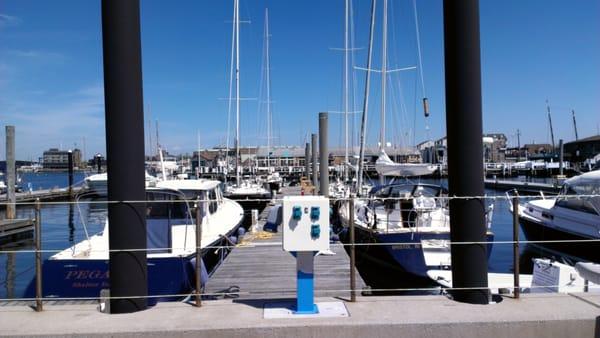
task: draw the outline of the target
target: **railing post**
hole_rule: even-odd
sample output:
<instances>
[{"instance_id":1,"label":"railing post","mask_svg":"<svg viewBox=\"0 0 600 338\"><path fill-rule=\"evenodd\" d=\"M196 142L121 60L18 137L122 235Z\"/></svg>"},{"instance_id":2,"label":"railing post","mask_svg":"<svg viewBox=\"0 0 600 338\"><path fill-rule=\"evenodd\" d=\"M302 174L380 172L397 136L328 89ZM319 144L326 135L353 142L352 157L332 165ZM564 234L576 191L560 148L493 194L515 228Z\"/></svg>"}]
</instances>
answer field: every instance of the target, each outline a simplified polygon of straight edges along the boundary
<instances>
[{"instance_id":1,"label":"railing post","mask_svg":"<svg viewBox=\"0 0 600 338\"><path fill-rule=\"evenodd\" d=\"M195 266L196 272L196 306L201 308L201 273L202 265L201 242L202 232L201 207L202 205L200 200L198 199L197 203L196 214L196 262Z\"/></svg>"},{"instance_id":2,"label":"railing post","mask_svg":"<svg viewBox=\"0 0 600 338\"><path fill-rule=\"evenodd\" d=\"M513 196L512 200L513 216L513 254L514 276L514 288L513 290L515 299L520 297L520 279L519 244L519 220L518 216L519 212L519 201L518 196Z\"/></svg>"},{"instance_id":3,"label":"railing post","mask_svg":"<svg viewBox=\"0 0 600 338\"><path fill-rule=\"evenodd\" d=\"M355 218L354 206L355 202L355 194L351 194L348 206L349 221L350 243L350 280L351 298L351 302L356 302L356 286L355 265L356 261L355 256L355 230L354 226Z\"/></svg>"},{"instance_id":4,"label":"railing post","mask_svg":"<svg viewBox=\"0 0 600 338\"><path fill-rule=\"evenodd\" d=\"M35 236L35 246L36 250L35 255L35 262L36 284L36 304L35 311L40 312L43 310L43 304L42 300L43 296L42 291L42 268L41 245L41 209L40 200L41 199L37 198L35 204L35 230L34 228Z\"/></svg>"}]
</instances>

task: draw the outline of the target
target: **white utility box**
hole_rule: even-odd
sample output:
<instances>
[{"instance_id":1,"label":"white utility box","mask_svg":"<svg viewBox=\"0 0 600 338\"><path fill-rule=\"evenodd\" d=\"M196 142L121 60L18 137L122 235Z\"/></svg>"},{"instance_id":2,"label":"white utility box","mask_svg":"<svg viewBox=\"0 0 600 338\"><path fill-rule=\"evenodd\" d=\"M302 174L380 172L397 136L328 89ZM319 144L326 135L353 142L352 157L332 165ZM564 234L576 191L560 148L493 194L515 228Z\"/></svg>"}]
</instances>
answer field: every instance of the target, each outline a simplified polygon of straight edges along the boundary
<instances>
[{"instance_id":1,"label":"white utility box","mask_svg":"<svg viewBox=\"0 0 600 338\"><path fill-rule=\"evenodd\" d=\"M283 199L282 228L283 226L283 250L290 252L294 252L311 251L316 252L329 250L329 229L330 225L329 220L329 200L322 196L285 196Z\"/></svg>"}]
</instances>

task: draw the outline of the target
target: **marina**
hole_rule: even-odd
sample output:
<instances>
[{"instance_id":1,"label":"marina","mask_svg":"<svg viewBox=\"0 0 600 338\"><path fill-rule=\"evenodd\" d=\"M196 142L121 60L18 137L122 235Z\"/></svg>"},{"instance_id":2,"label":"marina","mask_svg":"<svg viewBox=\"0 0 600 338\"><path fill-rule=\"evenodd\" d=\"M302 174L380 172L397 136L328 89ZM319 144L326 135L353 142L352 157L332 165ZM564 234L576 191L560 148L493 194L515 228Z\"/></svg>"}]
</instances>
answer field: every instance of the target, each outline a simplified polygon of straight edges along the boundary
<instances>
[{"instance_id":1,"label":"marina","mask_svg":"<svg viewBox=\"0 0 600 338\"><path fill-rule=\"evenodd\" d=\"M355 0L286 2L265 0L237 0L167 4L136 0L99 0L99 6L55 0L51 6L10 0L0 10L0 110L6 119L0 152L0 336L265 337L597 337L600 333L600 133L593 70L599 67L597 3L500 3L479 1Z\"/></svg>"}]
</instances>

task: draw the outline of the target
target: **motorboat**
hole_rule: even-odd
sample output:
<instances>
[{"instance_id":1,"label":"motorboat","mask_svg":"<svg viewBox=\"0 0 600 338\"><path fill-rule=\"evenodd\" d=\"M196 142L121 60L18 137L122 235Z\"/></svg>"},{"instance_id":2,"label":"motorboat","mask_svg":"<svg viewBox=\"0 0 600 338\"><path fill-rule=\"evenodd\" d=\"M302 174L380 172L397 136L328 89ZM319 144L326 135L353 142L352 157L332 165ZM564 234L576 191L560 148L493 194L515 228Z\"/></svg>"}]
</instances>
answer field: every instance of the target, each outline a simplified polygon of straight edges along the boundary
<instances>
[{"instance_id":1,"label":"motorboat","mask_svg":"<svg viewBox=\"0 0 600 338\"><path fill-rule=\"evenodd\" d=\"M427 271L434 269L450 269L450 226L449 209L446 197L448 193L444 187L432 184L416 183L402 183L379 186L373 189L366 198L355 199L354 210L349 210L349 201L342 202L339 209L340 221L345 228L355 226L357 250L365 259L407 274L418 279L427 279ZM486 238L488 259L491 252L494 235L490 230L493 208L491 204L486 210L486 223L487 229ZM347 229L340 237L344 242L348 242ZM349 212L354 212L354 224L349 223Z\"/></svg>"},{"instance_id":2,"label":"motorboat","mask_svg":"<svg viewBox=\"0 0 600 338\"><path fill-rule=\"evenodd\" d=\"M256 210L262 212L271 199L271 192L266 189L264 185L251 179L245 179L240 181L240 184L225 185L224 196L237 202L242 206L245 211Z\"/></svg>"},{"instance_id":3,"label":"motorboat","mask_svg":"<svg viewBox=\"0 0 600 338\"><path fill-rule=\"evenodd\" d=\"M572 256L576 260L588 260L600 263L600 170L596 170L566 180L558 196L550 198L543 196L539 199L535 199L519 205L519 220L523 231L528 241L534 241L533 245L564 255Z\"/></svg>"},{"instance_id":4,"label":"motorboat","mask_svg":"<svg viewBox=\"0 0 600 338\"><path fill-rule=\"evenodd\" d=\"M99 173L88 176L84 179L85 188L87 193L90 194L102 197L106 197L108 192L107 184L108 180L107 173ZM150 187L154 186L158 180L157 178L145 172L145 183L146 187Z\"/></svg>"},{"instance_id":5,"label":"motorboat","mask_svg":"<svg viewBox=\"0 0 600 338\"><path fill-rule=\"evenodd\" d=\"M186 191L156 187L146 189L147 262L149 295L154 296L149 300L172 300L182 298L172 296L190 293L195 286L196 228L196 208L200 208L202 232L201 243L202 259L201 284L205 283L211 273L225 257L243 220L243 210L238 203L222 197L219 181L205 181L202 186L194 185L195 204L187 195L191 190ZM102 289L109 288L109 227L106 221L103 231L53 255L43 263L43 298L54 298L77 297L84 298L98 298ZM35 293L35 278L30 283L25 293L25 297L33 297Z\"/></svg>"}]
</instances>

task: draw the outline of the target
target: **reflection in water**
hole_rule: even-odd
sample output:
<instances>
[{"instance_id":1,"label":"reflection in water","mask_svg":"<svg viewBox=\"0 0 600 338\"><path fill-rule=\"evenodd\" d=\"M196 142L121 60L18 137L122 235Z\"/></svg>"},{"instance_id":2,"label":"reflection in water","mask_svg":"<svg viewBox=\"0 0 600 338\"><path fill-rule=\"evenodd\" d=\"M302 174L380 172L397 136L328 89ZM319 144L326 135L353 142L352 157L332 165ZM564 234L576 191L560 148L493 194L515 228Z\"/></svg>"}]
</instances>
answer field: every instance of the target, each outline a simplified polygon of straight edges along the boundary
<instances>
[{"instance_id":1,"label":"reflection in water","mask_svg":"<svg viewBox=\"0 0 600 338\"><path fill-rule=\"evenodd\" d=\"M74 244L74 234L75 230L74 221L74 205L71 203L69 203L68 220L69 235L68 239L70 244Z\"/></svg>"},{"instance_id":2,"label":"reflection in water","mask_svg":"<svg viewBox=\"0 0 600 338\"><path fill-rule=\"evenodd\" d=\"M7 253L6 274L4 282L7 298L13 298L14 296L14 290L15 268L15 256L14 258L15 253Z\"/></svg>"}]
</instances>

